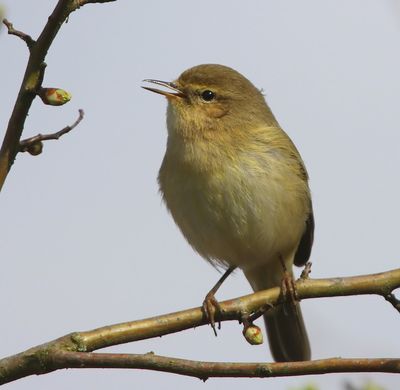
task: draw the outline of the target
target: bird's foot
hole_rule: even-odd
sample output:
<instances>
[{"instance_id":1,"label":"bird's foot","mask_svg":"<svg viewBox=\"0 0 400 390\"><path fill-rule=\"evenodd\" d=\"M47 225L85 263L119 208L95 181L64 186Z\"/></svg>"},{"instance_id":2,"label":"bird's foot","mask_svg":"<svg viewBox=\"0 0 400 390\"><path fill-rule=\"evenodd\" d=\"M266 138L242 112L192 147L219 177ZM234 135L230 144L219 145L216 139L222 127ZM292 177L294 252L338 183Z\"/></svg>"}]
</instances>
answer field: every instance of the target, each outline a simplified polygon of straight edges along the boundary
<instances>
[{"instance_id":1,"label":"bird's foot","mask_svg":"<svg viewBox=\"0 0 400 390\"><path fill-rule=\"evenodd\" d=\"M284 302L288 302L294 304L299 301L295 281L293 277L290 273L285 270L282 280L281 288L281 292L282 298Z\"/></svg>"},{"instance_id":2,"label":"bird's foot","mask_svg":"<svg viewBox=\"0 0 400 390\"><path fill-rule=\"evenodd\" d=\"M283 275L281 285L281 298L284 304L285 303L290 303L294 305L299 301L295 282L294 278L292 273L288 271L284 262L282 258L280 258L283 270Z\"/></svg>"},{"instance_id":3,"label":"bird's foot","mask_svg":"<svg viewBox=\"0 0 400 390\"><path fill-rule=\"evenodd\" d=\"M219 303L215 297L214 292L212 289L206 296L203 302L202 308L205 315L212 328L215 335L216 337L217 335L215 318L215 314L221 312L221 308ZM219 320L218 325L218 329L222 328L221 327L221 323Z\"/></svg>"},{"instance_id":4,"label":"bird's foot","mask_svg":"<svg viewBox=\"0 0 400 390\"><path fill-rule=\"evenodd\" d=\"M221 313L221 308L219 303L215 297L215 293L217 292L219 288L228 276L233 272L236 267L229 267L222 276L214 286L208 293L205 298L202 306L204 314L211 326L216 337L217 335L215 317L215 313ZM219 321L218 329L222 328L221 327L221 322Z\"/></svg>"}]
</instances>

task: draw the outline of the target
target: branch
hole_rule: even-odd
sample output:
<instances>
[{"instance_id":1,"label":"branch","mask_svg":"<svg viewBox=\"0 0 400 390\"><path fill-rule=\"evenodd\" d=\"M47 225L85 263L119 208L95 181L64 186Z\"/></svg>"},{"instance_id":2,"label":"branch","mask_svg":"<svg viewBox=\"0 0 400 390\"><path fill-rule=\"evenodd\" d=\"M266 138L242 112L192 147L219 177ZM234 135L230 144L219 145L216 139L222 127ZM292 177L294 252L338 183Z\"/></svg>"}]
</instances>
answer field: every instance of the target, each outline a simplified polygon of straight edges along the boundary
<instances>
[{"instance_id":1,"label":"branch","mask_svg":"<svg viewBox=\"0 0 400 390\"><path fill-rule=\"evenodd\" d=\"M83 6L87 4L102 3L104 3L116 1L117 0L80 0L76 1L78 4L77 8Z\"/></svg>"},{"instance_id":2,"label":"branch","mask_svg":"<svg viewBox=\"0 0 400 390\"><path fill-rule=\"evenodd\" d=\"M255 378L278 377L353 372L371 372L400 373L400 359L350 359L334 358L300 362L280 363L235 363L195 361L155 355L151 352L143 355L137 354L126 354L67 352L59 352L53 353L52 364L54 369L73 368L112 368L135 369L145 369L171 373L198 378L204 381L211 377L250 377Z\"/></svg>"},{"instance_id":3,"label":"branch","mask_svg":"<svg viewBox=\"0 0 400 390\"><path fill-rule=\"evenodd\" d=\"M24 41L27 45L30 50L35 43L35 42L31 37L31 36L21 31L14 29L13 24L6 19L3 19L3 24L7 27L8 31L8 34L17 36L18 37Z\"/></svg>"},{"instance_id":4,"label":"branch","mask_svg":"<svg viewBox=\"0 0 400 390\"><path fill-rule=\"evenodd\" d=\"M50 16L42 32L36 41L29 39L27 34L14 30L10 22L5 21L6 26L13 35L16 35L25 40L30 48L30 54L21 86L11 115L0 151L0 191L4 183L17 154L20 150L20 141L28 113L32 103L42 85L43 74L44 68L43 64L48 51L53 41L62 25L72 12L84 5L88 3L104 3L116 0L93 0L89 1L81 0L59 0L54 10Z\"/></svg>"},{"instance_id":5,"label":"branch","mask_svg":"<svg viewBox=\"0 0 400 390\"><path fill-rule=\"evenodd\" d=\"M28 152L33 155L37 155L41 153L43 145L42 146L42 141L51 140L58 140L62 136L68 133L76 127L81 122L84 117L84 111L81 109L79 109L79 115L76 121L71 125L65 127L57 132L49 134L38 134L35 136L28 138L24 140L20 141L20 152Z\"/></svg>"},{"instance_id":6,"label":"branch","mask_svg":"<svg viewBox=\"0 0 400 390\"><path fill-rule=\"evenodd\" d=\"M390 303L391 303L394 308L399 312L400 312L400 300L397 299L393 293L390 293L383 297Z\"/></svg>"},{"instance_id":7,"label":"branch","mask_svg":"<svg viewBox=\"0 0 400 390\"><path fill-rule=\"evenodd\" d=\"M42 345L37 346L19 354L0 360L0 384L5 383L34 374L44 374L61 368L76 367L97 367L134 368L143 368L166 371L205 378L213 376L257 376L300 375L330 372L360 372L365 371L400 372L400 359L330 359L308 362L286 363L255 363L251 366L240 363L227 363L223 366L216 366L217 363L208 362L189 362L184 360L148 355L88 354L88 352L111 346L160 336L207 324L208 323L200 307L137 321L107 326L89 331L72 333ZM299 299L340 296L375 294L387 298L395 289L400 287L400 269L377 274L352 277L325 279L299 279L296 283L297 291ZM253 313L268 304L277 305L280 300L280 288L276 287L268 290L221 302L221 312L216 317L216 321L241 320L244 313Z\"/></svg>"}]
</instances>

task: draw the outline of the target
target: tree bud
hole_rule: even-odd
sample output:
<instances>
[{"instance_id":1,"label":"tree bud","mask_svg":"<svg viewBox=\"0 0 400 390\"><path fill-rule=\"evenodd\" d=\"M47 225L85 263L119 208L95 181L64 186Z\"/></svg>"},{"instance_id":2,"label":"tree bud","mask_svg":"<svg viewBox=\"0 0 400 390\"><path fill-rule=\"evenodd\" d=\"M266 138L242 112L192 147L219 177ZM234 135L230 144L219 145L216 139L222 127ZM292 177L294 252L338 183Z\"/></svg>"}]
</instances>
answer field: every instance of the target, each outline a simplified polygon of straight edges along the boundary
<instances>
[{"instance_id":1,"label":"tree bud","mask_svg":"<svg viewBox=\"0 0 400 390\"><path fill-rule=\"evenodd\" d=\"M39 94L40 98L42 99L43 103L47 105L58 106L62 105L70 101L72 97L72 95L68 92L62 89L56 88L41 88Z\"/></svg>"}]
</instances>

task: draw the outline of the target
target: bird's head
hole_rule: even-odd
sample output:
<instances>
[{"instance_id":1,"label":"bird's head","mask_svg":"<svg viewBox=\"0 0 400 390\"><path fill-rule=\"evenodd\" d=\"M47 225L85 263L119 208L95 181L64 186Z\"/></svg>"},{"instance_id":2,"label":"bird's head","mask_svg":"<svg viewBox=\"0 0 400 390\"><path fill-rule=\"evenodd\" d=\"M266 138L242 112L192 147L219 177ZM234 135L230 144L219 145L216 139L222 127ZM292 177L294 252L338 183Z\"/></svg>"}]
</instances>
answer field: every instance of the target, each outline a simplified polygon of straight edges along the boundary
<instances>
[{"instance_id":1,"label":"bird's head","mask_svg":"<svg viewBox=\"0 0 400 390\"><path fill-rule=\"evenodd\" d=\"M174 133L188 137L211 137L216 136L215 132L228 132L245 131L249 128L277 124L264 99L262 94L249 80L233 69L222 65L212 64L205 64L193 67L182 73L177 80L171 82L149 79L143 81L167 88L165 90L146 86L142 88L165 96L168 100L168 131Z\"/></svg>"}]
</instances>

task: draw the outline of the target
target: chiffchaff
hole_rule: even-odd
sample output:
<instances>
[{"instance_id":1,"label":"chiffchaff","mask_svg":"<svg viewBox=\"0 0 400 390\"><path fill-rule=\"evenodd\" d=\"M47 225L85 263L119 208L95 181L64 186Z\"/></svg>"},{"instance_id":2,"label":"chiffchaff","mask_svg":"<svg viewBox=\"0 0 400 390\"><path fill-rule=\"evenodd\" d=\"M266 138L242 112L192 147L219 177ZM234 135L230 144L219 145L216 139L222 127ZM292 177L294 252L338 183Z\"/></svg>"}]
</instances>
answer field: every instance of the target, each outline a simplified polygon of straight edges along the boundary
<instances>
[{"instance_id":1,"label":"chiffchaff","mask_svg":"<svg viewBox=\"0 0 400 390\"><path fill-rule=\"evenodd\" d=\"M168 97L167 119L168 137L166 152L159 174L159 184L166 205L186 239L199 254L214 265L220 265L230 269L240 266L255 292L281 285L285 267L292 274L292 265L302 266L308 261L313 241L314 222L307 173L297 149L275 119L262 94L253 84L238 72L228 67L214 64L198 65L187 70L174 82L166 82L155 80L145 80L168 88L168 91L147 87L143 87ZM275 360L280 361L310 360L310 347L301 312L298 303L287 302L266 312L264 316L271 350Z\"/></svg>"}]
</instances>

